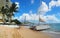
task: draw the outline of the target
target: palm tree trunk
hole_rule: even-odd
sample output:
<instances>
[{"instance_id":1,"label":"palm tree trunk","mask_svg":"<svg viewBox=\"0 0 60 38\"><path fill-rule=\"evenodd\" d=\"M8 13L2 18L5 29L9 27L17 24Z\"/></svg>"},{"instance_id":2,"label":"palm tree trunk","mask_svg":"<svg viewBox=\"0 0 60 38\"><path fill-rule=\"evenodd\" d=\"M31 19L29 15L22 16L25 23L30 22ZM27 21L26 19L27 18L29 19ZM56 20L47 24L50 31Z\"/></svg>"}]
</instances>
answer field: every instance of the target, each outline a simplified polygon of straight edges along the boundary
<instances>
[{"instance_id":1,"label":"palm tree trunk","mask_svg":"<svg viewBox=\"0 0 60 38\"><path fill-rule=\"evenodd\" d=\"M9 24L11 24L11 17L12 19L11 15L7 18L9 18Z\"/></svg>"},{"instance_id":2,"label":"palm tree trunk","mask_svg":"<svg viewBox=\"0 0 60 38\"><path fill-rule=\"evenodd\" d=\"M9 19L9 23L11 24L11 16Z\"/></svg>"},{"instance_id":3,"label":"palm tree trunk","mask_svg":"<svg viewBox=\"0 0 60 38\"><path fill-rule=\"evenodd\" d=\"M3 20L4 25L6 23L5 19L5 15L3 14L2 18Z\"/></svg>"}]
</instances>

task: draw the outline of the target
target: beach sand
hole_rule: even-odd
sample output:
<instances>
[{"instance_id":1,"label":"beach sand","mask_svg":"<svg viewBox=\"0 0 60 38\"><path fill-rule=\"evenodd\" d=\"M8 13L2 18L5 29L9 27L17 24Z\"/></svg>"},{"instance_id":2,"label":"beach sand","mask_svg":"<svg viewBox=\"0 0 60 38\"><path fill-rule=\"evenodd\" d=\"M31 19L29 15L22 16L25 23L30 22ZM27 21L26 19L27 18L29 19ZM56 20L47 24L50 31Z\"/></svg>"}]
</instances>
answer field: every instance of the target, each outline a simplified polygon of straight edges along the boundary
<instances>
[{"instance_id":1,"label":"beach sand","mask_svg":"<svg viewBox=\"0 0 60 38\"><path fill-rule=\"evenodd\" d=\"M60 32L48 31L42 31L45 33L53 37L54 38L60 38Z\"/></svg>"},{"instance_id":2,"label":"beach sand","mask_svg":"<svg viewBox=\"0 0 60 38\"><path fill-rule=\"evenodd\" d=\"M29 29L24 27L24 26L19 27L21 28L14 28L2 26L0 26L0 38L53 38L45 33L36 31L34 31Z\"/></svg>"}]
</instances>

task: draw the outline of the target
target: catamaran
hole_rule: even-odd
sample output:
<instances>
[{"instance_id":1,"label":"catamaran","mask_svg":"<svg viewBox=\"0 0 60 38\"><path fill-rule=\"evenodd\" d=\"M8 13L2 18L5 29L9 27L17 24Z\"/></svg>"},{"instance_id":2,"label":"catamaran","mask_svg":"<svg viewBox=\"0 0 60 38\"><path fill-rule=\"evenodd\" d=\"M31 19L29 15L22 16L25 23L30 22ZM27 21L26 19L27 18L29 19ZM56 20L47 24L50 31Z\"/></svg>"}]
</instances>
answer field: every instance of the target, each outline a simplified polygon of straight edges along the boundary
<instances>
[{"instance_id":1,"label":"catamaran","mask_svg":"<svg viewBox=\"0 0 60 38\"><path fill-rule=\"evenodd\" d=\"M40 14L39 17L39 21L38 25L30 27L32 28L30 29L37 30L46 30L50 28L51 27L47 24L41 24L41 22L46 22L44 20L40 18Z\"/></svg>"}]
</instances>

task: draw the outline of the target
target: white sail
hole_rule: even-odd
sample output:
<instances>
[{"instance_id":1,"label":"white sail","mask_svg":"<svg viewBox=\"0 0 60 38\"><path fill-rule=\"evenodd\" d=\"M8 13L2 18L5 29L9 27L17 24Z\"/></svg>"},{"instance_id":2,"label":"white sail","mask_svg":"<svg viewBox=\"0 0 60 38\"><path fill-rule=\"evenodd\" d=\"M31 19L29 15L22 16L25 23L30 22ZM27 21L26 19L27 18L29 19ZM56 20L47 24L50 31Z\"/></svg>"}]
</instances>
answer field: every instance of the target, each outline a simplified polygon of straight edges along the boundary
<instances>
[{"instance_id":1,"label":"white sail","mask_svg":"<svg viewBox=\"0 0 60 38\"><path fill-rule=\"evenodd\" d=\"M45 22L45 20L40 18L39 19L40 22Z\"/></svg>"}]
</instances>

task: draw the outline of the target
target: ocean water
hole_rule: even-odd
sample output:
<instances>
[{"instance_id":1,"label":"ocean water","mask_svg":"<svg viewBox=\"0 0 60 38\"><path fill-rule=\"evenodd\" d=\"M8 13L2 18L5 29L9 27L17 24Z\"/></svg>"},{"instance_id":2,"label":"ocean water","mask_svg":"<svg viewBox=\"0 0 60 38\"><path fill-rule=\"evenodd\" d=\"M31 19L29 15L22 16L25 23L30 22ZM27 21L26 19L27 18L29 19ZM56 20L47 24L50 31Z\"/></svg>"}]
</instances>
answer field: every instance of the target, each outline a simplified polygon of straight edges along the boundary
<instances>
[{"instance_id":1,"label":"ocean water","mask_svg":"<svg viewBox=\"0 0 60 38\"><path fill-rule=\"evenodd\" d=\"M49 24L51 28L50 30L52 31L59 32L60 32L60 23L51 23L53 24Z\"/></svg>"},{"instance_id":2,"label":"ocean water","mask_svg":"<svg viewBox=\"0 0 60 38\"><path fill-rule=\"evenodd\" d=\"M50 29L46 30L48 31L59 32L60 32L60 23L51 23L47 24L50 26ZM30 25L26 27L30 28L28 27L30 26L34 26L32 25L36 26L38 24L28 24Z\"/></svg>"},{"instance_id":3,"label":"ocean water","mask_svg":"<svg viewBox=\"0 0 60 38\"><path fill-rule=\"evenodd\" d=\"M50 31L60 32L60 23L51 23L47 24L50 26L49 32ZM38 25L39 24L34 24L34 26Z\"/></svg>"},{"instance_id":4,"label":"ocean water","mask_svg":"<svg viewBox=\"0 0 60 38\"><path fill-rule=\"evenodd\" d=\"M42 31L42 32L46 33L54 38L60 38L60 23L50 23L52 24L48 24L50 25L50 29Z\"/></svg>"}]
</instances>

